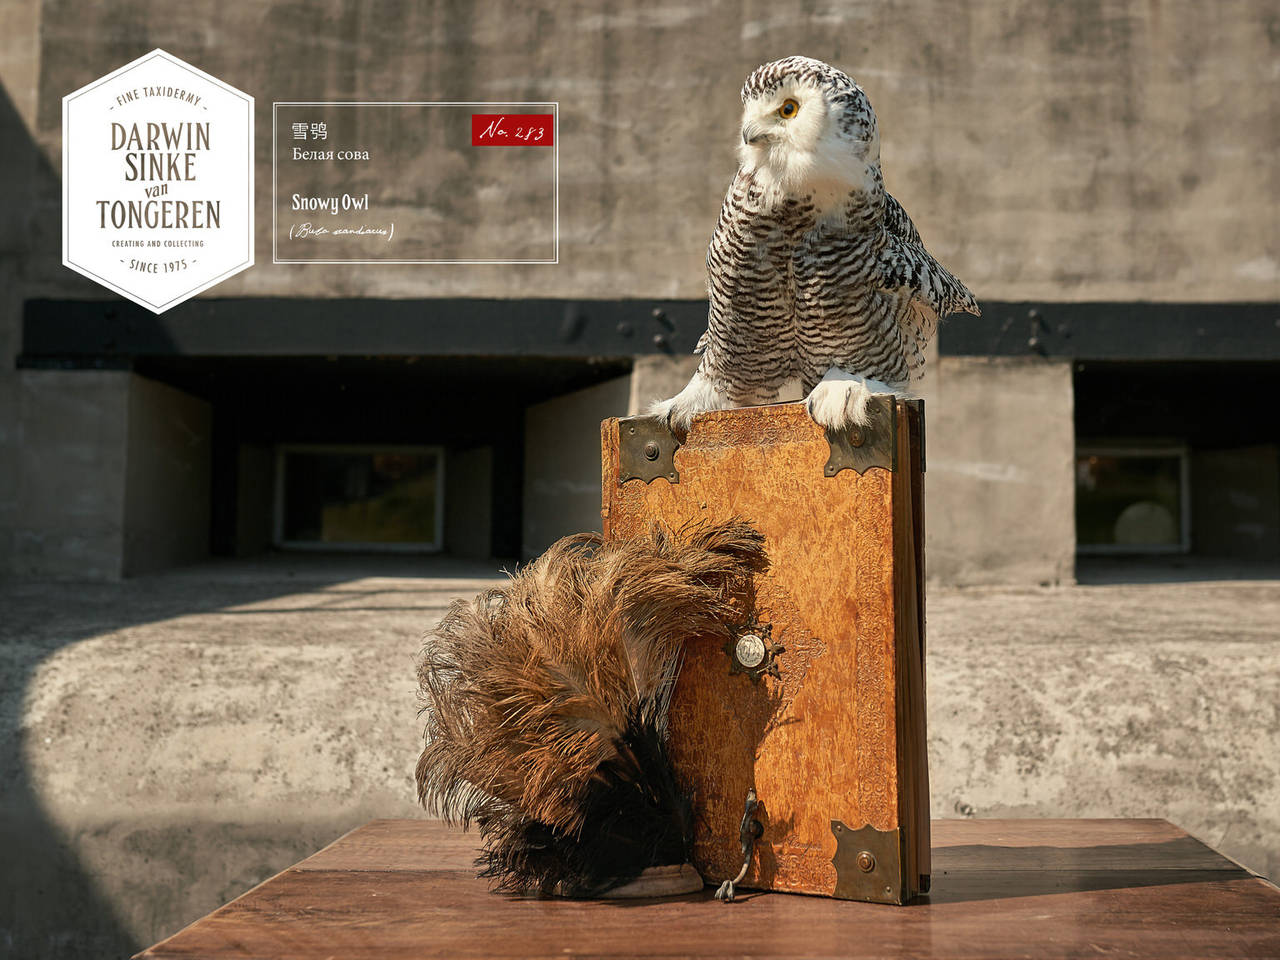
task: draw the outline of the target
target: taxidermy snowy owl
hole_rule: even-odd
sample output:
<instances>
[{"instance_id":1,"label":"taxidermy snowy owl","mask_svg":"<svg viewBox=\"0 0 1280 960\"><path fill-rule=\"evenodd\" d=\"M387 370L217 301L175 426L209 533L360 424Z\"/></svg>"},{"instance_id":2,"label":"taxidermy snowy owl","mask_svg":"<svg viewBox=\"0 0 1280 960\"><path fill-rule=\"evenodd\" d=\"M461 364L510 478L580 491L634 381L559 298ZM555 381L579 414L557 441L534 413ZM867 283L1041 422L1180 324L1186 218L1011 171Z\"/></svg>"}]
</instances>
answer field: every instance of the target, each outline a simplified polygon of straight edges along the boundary
<instances>
[{"instance_id":1,"label":"taxidermy snowy owl","mask_svg":"<svg viewBox=\"0 0 1280 960\"><path fill-rule=\"evenodd\" d=\"M681 432L698 412L773 401L788 381L800 381L811 417L823 426L838 430L866 422L866 403L872 393L903 393L925 364L923 350L941 318L954 311L979 312L972 293L928 253L904 208L883 189L876 117L864 92L849 76L821 61L795 55L759 67L744 82L739 168L729 188L707 254L709 302L708 328L696 347L702 361L686 389L651 410Z\"/></svg>"}]
</instances>

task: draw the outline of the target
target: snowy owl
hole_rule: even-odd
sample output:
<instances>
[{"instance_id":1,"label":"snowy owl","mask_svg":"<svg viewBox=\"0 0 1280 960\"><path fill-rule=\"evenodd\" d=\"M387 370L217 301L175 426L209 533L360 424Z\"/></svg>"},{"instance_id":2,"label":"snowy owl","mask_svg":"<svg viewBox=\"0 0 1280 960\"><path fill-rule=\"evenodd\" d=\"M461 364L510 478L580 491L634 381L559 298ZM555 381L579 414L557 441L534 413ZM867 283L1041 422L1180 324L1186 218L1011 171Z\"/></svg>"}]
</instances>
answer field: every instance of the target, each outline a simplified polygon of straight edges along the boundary
<instances>
[{"instance_id":1,"label":"snowy owl","mask_svg":"<svg viewBox=\"0 0 1280 960\"><path fill-rule=\"evenodd\" d=\"M871 393L903 393L924 364L924 349L940 318L957 311L979 313L973 294L928 253L904 208L883 189L876 118L864 91L845 73L813 58L793 56L760 66L747 79L742 90L743 112L738 170L729 188L707 254L709 305L708 327L696 347L702 359L689 385L675 397L655 404L651 410L675 430L686 431L693 416L703 411L771 402L788 381L801 382L810 416L822 426L838 430L865 423Z\"/></svg>"}]
</instances>

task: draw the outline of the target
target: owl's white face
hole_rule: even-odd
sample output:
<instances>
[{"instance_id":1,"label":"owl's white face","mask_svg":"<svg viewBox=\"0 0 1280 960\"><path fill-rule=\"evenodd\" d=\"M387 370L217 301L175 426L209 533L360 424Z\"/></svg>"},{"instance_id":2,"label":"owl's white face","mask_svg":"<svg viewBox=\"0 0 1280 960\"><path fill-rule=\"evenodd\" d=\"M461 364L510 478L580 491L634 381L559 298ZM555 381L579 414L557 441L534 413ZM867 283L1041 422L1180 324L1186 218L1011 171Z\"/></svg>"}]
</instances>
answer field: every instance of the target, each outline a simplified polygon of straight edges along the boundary
<instances>
[{"instance_id":1,"label":"owl's white face","mask_svg":"<svg viewBox=\"0 0 1280 960\"><path fill-rule=\"evenodd\" d=\"M745 101L738 158L743 168L753 171L766 188L783 196L813 195L822 207L825 196L836 202L851 190L865 188L870 181L870 166L879 162L879 139L872 119L870 127L862 126L851 129L847 123L841 123L841 104L829 102L826 90L819 84L800 79L788 78L775 88Z\"/></svg>"}]
</instances>

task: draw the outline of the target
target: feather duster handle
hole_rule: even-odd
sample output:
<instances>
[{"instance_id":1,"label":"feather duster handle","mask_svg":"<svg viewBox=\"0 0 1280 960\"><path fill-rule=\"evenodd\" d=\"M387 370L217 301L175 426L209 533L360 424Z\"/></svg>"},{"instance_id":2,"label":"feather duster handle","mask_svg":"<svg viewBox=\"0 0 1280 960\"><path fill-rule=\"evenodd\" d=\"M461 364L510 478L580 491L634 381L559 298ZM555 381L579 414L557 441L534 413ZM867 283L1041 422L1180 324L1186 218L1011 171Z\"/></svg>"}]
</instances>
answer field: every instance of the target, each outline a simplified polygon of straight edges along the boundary
<instances>
[{"instance_id":1,"label":"feather duster handle","mask_svg":"<svg viewBox=\"0 0 1280 960\"><path fill-rule=\"evenodd\" d=\"M418 674L426 722L426 744L415 771L420 803L452 823L478 823L484 842L481 870L503 890L537 889L592 896L633 879L648 867L686 862L692 831L691 797L671 767L666 744L668 710L686 640L695 637L726 639L751 573L766 568L763 539L745 520L691 525L674 531L655 525L648 537L608 542L591 533L564 538L501 587L454 605L427 638Z\"/></svg>"}]
</instances>

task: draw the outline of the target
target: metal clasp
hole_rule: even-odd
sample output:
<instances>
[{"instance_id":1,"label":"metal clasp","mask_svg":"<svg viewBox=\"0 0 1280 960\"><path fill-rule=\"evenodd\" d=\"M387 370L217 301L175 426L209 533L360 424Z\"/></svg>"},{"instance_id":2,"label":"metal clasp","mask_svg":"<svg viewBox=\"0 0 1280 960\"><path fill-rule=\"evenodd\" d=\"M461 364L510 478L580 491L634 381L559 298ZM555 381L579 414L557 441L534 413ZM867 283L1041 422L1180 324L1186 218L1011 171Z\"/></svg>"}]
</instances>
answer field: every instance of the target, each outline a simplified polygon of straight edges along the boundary
<instances>
[{"instance_id":1,"label":"metal clasp","mask_svg":"<svg viewBox=\"0 0 1280 960\"><path fill-rule=\"evenodd\" d=\"M714 894L715 898L727 903L735 900L735 886L743 880L749 869L756 841L763 835L763 825L753 816L759 803L753 786L748 791L745 803L744 813L740 826L739 837L744 860L741 869L735 878L723 882Z\"/></svg>"}]
</instances>

